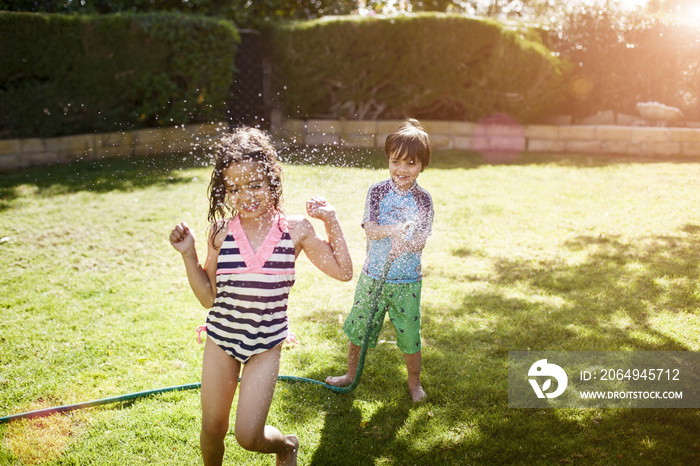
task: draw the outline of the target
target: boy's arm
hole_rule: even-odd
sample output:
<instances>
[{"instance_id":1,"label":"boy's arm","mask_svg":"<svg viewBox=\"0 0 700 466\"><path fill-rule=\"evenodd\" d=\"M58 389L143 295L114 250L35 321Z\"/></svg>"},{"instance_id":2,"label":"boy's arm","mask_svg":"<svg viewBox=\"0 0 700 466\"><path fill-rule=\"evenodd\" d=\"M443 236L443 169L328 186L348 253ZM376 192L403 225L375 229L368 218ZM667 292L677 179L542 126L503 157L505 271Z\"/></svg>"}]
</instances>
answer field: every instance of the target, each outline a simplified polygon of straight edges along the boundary
<instances>
[{"instance_id":1,"label":"boy's arm","mask_svg":"<svg viewBox=\"0 0 700 466\"><path fill-rule=\"evenodd\" d=\"M391 245L390 257L394 257L394 258L406 253L416 253L421 251L425 248L429 234L419 232L414 232L413 236L409 240L405 231L404 230L391 237Z\"/></svg>"},{"instance_id":2,"label":"boy's arm","mask_svg":"<svg viewBox=\"0 0 700 466\"><path fill-rule=\"evenodd\" d=\"M432 230L434 215L433 205L431 196L425 191L421 191L416 196L416 201L418 208L418 215L414 222L407 222L403 224L404 233L396 233L392 240L392 247L391 254L395 257L404 253L416 253L422 251L425 247ZM409 230L413 232L411 239L407 239Z\"/></svg>"},{"instance_id":3,"label":"boy's arm","mask_svg":"<svg viewBox=\"0 0 700 466\"><path fill-rule=\"evenodd\" d=\"M387 237L391 237L398 234L403 233L405 229L402 224L380 225L376 222L372 221L368 221L363 224L363 227L365 231L367 238L371 240L379 240Z\"/></svg>"},{"instance_id":4,"label":"boy's arm","mask_svg":"<svg viewBox=\"0 0 700 466\"><path fill-rule=\"evenodd\" d=\"M414 231L411 239L407 239L409 231L412 225L411 222L407 222L389 225L379 225L375 222L366 222L364 226L367 237L371 240L379 240L385 238L390 237L392 246L390 254L394 258L405 253L410 253L419 252L425 247L429 234L421 232Z\"/></svg>"},{"instance_id":5,"label":"boy's arm","mask_svg":"<svg viewBox=\"0 0 700 466\"><path fill-rule=\"evenodd\" d=\"M397 244L397 249L399 249L404 253L413 253L422 251L425 247L428 239L428 235L423 233L414 233L413 237L409 240L404 237L406 236L401 236L395 241ZM393 238L391 242L394 242Z\"/></svg>"}]
</instances>

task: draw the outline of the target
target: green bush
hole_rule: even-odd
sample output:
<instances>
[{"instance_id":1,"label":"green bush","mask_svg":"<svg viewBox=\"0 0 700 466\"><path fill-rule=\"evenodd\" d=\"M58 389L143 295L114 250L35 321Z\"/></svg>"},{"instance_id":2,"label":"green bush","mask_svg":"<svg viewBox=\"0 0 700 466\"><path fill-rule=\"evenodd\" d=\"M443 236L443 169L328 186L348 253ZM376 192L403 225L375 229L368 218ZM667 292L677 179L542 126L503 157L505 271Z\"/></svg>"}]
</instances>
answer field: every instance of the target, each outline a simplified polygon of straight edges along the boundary
<instances>
[{"instance_id":1,"label":"green bush","mask_svg":"<svg viewBox=\"0 0 700 466\"><path fill-rule=\"evenodd\" d=\"M506 113L522 123L534 122L559 111L565 102L569 65L552 54L537 32L512 29L493 21L446 14L423 13L388 18L332 17L309 21L282 23L271 28L269 49L277 68L275 74L276 84L283 96L287 114L293 117L325 116L358 119L416 116L420 118L451 119L474 121L496 113Z\"/></svg>"},{"instance_id":2,"label":"green bush","mask_svg":"<svg viewBox=\"0 0 700 466\"><path fill-rule=\"evenodd\" d=\"M201 0L72 0L64 1L46 0L0 0L0 10L49 13L106 14L124 12L148 12L165 11L214 16L231 20L241 27L250 28L277 19L309 19L316 18L329 14L346 14L357 8L354 1L338 0Z\"/></svg>"},{"instance_id":3,"label":"green bush","mask_svg":"<svg viewBox=\"0 0 700 466\"><path fill-rule=\"evenodd\" d=\"M240 37L230 22L203 17L166 13L107 15L96 16L0 12L0 47L3 51L3 65L0 69L0 129L2 137L46 137L89 132L105 132L138 128L181 124L225 118L227 93L233 81L235 52Z\"/></svg>"}]
</instances>

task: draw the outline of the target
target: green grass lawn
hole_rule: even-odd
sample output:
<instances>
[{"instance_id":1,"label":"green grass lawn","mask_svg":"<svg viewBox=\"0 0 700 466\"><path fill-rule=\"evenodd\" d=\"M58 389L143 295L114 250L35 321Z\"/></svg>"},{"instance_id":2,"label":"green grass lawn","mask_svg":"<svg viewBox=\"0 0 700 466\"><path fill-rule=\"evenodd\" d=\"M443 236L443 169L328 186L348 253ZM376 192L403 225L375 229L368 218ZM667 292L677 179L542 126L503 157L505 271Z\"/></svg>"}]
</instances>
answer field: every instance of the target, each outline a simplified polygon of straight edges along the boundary
<instances>
[{"instance_id":1,"label":"green grass lawn","mask_svg":"<svg viewBox=\"0 0 700 466\"><path fill-rule=\"evenodd\" d=\"M413 405L407 392L405 363L398 349L389 342L369 352L362 380L355 392L344 396L312 384L279 382L268 422L301 438L300 465L630 464L700 464L700 409L508 409L507 362L509 351L700 350L700 162L692 161L529 156L509 164L488 165L476 153L440 152L418 181L433 195L436 215L433 234L424 253L423 317L424 355L423 383L429 401ZM180 155L171 157L116 160L32 169L0 176L0 416L168 386L199 382L203 346L196 343L195 329L206 317L188 286L180 256L166 240L173 225L185 219L196 232L203 255L209 169L196 157ZM199 465L199 390L192 390L0 425L0 464ZM344 371L347 341L340 326L351 305L355 281L342 284L320 274L303 256L298 260L297 281L290 298L290 322L301 344L284 349L281 373L318 379ZM360 225L367 187L387 177L380 153L314 151L285 155L285 212L301 214L306 198L319 193L335 204L349 242L357 276L364 258L364 237ZM274 458L241 450L232 434L227 439L226 464L271 465ZM396 340L391 325L385 325L381 339Z\"/></svg>"}]
</instances>

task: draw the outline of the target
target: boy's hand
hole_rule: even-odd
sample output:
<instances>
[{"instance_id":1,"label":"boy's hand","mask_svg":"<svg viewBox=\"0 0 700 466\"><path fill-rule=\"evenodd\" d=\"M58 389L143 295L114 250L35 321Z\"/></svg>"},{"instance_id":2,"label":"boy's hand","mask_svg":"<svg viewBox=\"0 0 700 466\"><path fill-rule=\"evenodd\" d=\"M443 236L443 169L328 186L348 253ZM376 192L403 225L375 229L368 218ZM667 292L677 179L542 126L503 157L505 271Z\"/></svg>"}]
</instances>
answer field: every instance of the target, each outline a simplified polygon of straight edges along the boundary
<instances>
[{"instance_id":1,"label":"boy's hand","mask_svg":"<svg viewBox=\"0 0 700 466\"><path fill-rule=\"evenodd\" d=\"M391 249L389 253L389 259L392 260L407 252L408 252L408 243L404 236L395 237L397 236L392 236L391 241Z\"/></svg>"},{"instance_id":2,"label":"boy's hand","mask_svg":"<svg viewBox=\"0 0 700 466\"><path fill-rule=\"evenodd\" d=\"M395 225L395 230L391 237L391 249L389 255L389 259L393 260L397 257L407 252L411 252L411 240L410 238L415 229L415 222L409 221Z\"/></svg>"},{"instance_id":3,"label":"boy's hand","mask_svg":"<svg viewBox=\"0 0 700 466\"><path fill-rule=\"evenodd\" d=\"M336 212L334 207L329 203L323 197L319 196L316 196L306 202L306 209L309 216L313 218L319 219L325 222L335 217Z\"/></svg>"},{"instance_id":4,"label":"boy's hand","mask_svg":"<svg viewBox=\"0 0 700 466\"><path fill-rule=\"evenodd\" d=\"M195 240L194 235L186 223L182 222L173 229L169 238L172 246L178 251L183 254L194 250Z\"/></svg>"}]
</instances>

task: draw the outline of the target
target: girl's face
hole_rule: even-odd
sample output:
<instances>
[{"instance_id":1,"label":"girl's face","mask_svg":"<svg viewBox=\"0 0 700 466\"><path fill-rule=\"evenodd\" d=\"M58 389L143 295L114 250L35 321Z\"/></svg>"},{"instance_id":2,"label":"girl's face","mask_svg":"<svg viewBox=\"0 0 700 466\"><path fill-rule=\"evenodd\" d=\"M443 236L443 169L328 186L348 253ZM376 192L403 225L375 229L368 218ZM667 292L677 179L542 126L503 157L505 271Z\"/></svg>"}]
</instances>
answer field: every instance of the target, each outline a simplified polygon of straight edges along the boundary
<instances>
[{"instance_id":1,"label":"girl's face","mask_svg":"<svg viewBox=\"0 0 700 466\"><path fill-rule=\"evenodd\" d=\"M274 209L270 184L262 163L255 161L243 161L238 163L232 163L222 171L227 195L227 203L238 212L241 219L254 219L272 213Z\"/></svg>"},{"instance_id":2,"label":"girl's face","mask_svg":"<svg viewBox=\"0 0 700 466\"><path fill-rule=\"evenodd\" d=\"M418 160L412 160L407 157L403 157L395 152L390 154L389 161L389 170L391 178L398 189L405 191L411 187L418 177L422 169L422 163Z\"/></svg>"}]
</instances>

